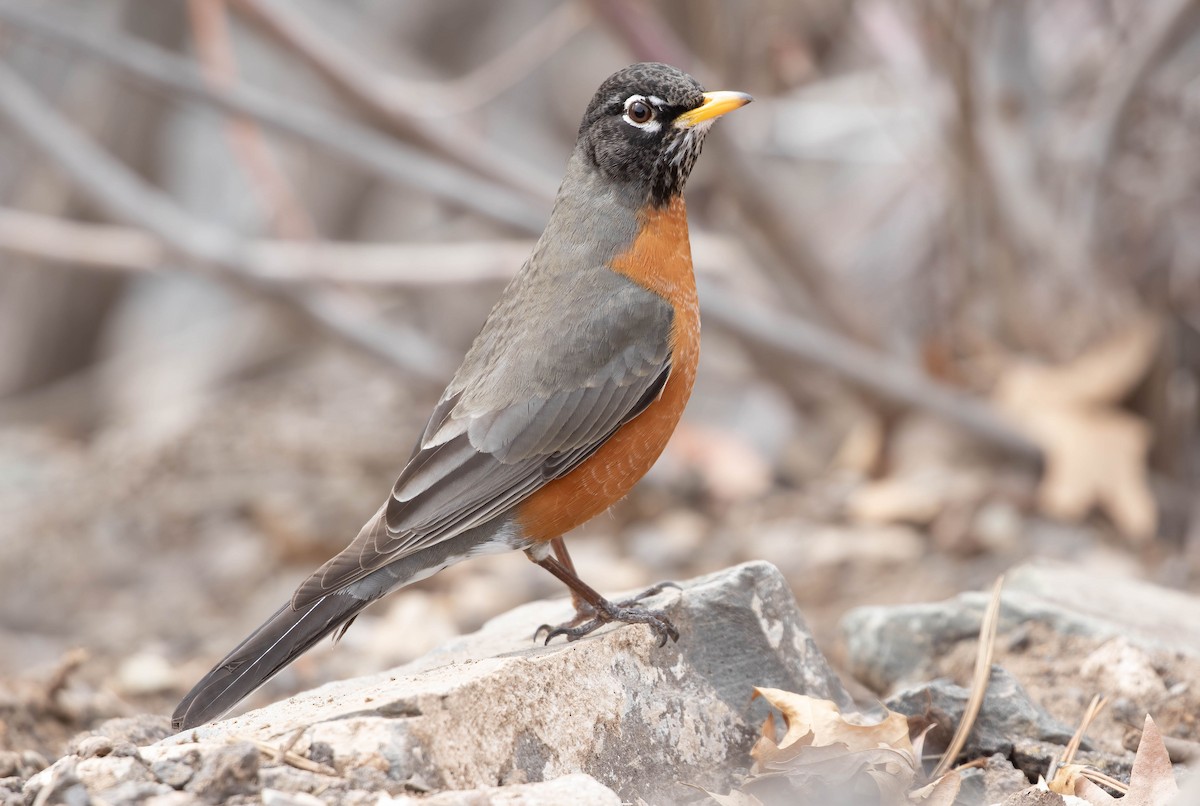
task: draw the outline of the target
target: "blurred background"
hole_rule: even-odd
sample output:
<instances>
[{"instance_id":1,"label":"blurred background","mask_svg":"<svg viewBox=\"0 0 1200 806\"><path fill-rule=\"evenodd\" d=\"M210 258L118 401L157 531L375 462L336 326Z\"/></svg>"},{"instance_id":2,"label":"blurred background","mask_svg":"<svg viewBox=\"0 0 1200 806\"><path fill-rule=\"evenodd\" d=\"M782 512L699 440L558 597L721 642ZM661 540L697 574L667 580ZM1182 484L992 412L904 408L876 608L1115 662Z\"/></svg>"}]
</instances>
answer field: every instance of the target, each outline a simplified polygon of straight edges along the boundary
<instances>
[{"instance_id":1,"label":"blurred background","mask_svg":"<svg viewBox=\"0 0 1200 806\"><path fill-rule=\"evenodd\" d=\"M835 659L837 617L855 604L936 599L988 584L1002 570L1037 556L1195 590L1200 569L1200 137L1200 4L1192 0L982 0L518 1L255 0L0 0L0 689L9 703L73 683L55 718L10 722L0 744L42 743L104 715L164 710L358 529L386 494L456 363L543 226L584 107L604 77L633 60L664 60L694 73L708 88L750 91L758 101L715 126L687 193L705 326L699 383L685 420L660 463L630 497L570 541L584 578L610 592L762 558L778 564ZM261 703L324 680L399 664L521 602L565 593L551 577L516 553L464 563L370 609L337 647L320 646L256 695Z\"/></svg>"}]
</instances>

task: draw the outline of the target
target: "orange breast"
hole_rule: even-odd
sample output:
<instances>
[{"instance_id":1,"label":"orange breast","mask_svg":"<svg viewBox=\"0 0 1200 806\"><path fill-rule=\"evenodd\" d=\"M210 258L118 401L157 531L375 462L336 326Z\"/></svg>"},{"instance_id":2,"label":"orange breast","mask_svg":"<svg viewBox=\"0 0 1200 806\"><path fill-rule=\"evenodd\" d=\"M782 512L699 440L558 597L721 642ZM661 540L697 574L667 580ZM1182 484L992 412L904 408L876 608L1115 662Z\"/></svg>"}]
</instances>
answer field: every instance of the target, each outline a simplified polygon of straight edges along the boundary
<instances>
[{"instance_id":1,"label":"orange breast","mask_svg":"<svg viewBox=\"0 0 1200 806\"><path fill-rule=\"evenodd\" d=\"M693 387L699 354L699 311L688 238L686 210L683 200L678 197L663 209L646 212L635 243L613 261L611 268L670 301L675 313L671 334L672 370L659 398L617 432L590 458L569 474L546 485L518 508L518 520L527 538L548 542L592 518L623 497L650 468L663 451L680 418Z\"/></svg>"}]
</instances>

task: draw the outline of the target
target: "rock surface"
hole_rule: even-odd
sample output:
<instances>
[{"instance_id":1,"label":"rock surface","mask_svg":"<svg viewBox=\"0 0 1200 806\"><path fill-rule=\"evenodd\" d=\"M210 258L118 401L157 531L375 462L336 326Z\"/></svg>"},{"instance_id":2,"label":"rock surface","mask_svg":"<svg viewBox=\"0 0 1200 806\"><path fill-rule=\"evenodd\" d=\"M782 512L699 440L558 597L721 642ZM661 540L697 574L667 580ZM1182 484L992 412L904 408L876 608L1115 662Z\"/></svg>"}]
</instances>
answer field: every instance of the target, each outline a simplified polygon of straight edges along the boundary
<instances>
[{"instance_id":1,"label":"rock surface","mask_svg":"<svg viewBox=\"0 0 1200 806\"><path fill-rule=\"evenodd\" d=\"M1007 574L1002 601L1000 634L1031 622L1045 625L1060 635L1107 639L1124 638L1130 645L1152 651L1170 651L1200 657L1200 598L1130 579L1102 579L1060 564L1032 564L1020 566ZM929 679L931 662L960 642L976 638L989 597L988 593L969 591L944 602L901 606L854 608L839 625L847 647L846 662L851 675L882 694Z\"/></svg>"},{"instance_id":2,"label":"rock surface","mask_svg":"<svg viewBox=\"0 0 1200 806\"><path fill-rule=\"evenodd\" d=\"M770 686L844 702L848 699L814 642L780 573L768 563L749 563L692 581L649 602L668 609L680 633L680 642L659 648L648 630L637 626L609 627L572 644L535 645L530 638L539 624L561 622L571 615L569 602L542 602L521 607L407 666L367 677L336 682L258 710L117 755L66 756L28 781L24 797L34 799L45 786L73 797L103 791L105 802L211 803L239 797L247 802L310 803L315 795L347 803L376 803L381 791L396 796L428 792L482 790L467 800L445 794L434 803L557 803L573 780L593 803L628 801L671 802L696 796L689 784L722 791L743 764L767 710L762 701L751 701L752 686ZM91 752L122 744L119 737L107 741L80 739L73 746ZM558 785L513 787L558 779ZM581 772L595 781L563 778Z\"/></svg>"}]
</instances>

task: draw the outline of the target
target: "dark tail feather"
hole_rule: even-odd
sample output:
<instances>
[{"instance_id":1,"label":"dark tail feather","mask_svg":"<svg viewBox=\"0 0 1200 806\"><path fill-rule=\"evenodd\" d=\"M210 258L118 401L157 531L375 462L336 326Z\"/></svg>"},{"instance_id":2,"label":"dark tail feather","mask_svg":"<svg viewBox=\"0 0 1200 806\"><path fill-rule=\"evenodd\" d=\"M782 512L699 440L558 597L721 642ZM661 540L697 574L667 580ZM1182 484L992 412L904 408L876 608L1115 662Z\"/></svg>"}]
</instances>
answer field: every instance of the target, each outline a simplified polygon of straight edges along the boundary
<instances>
[{"instance_id":1,"label":"dark tail feather","mask_svg":"<svg viewBox=\"0 0 1200 806\"><path fill-rule=\"evenodd\" d=\"M176 708L172 718L172 726L176 731L187 730L217 719L262 685L302 653L343 624L347 625L372 601L341 593L331 593L298 610L293 610L289 602L233 650L192 688Z\"/></svg>"}]
</instances>

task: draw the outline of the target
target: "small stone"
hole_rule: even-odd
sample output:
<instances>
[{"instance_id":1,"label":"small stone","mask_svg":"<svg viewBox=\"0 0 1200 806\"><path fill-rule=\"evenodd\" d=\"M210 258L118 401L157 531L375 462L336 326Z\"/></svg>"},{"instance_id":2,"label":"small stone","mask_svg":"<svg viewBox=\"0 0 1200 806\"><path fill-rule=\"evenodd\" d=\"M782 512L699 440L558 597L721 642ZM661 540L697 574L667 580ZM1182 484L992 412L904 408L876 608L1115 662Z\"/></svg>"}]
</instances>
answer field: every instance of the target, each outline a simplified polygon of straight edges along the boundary
<instances>
[{"instance_id":1,"label":"small stone","mask_svg":"<svg viewBox=\"0 0 1200 806\"><path fill-rule=\"evenodd\" d=\"M1081 671L1085 678L1096 681L1100 690L1122 695L1143 703L1154 701L1166 696L1168 690L1146 653L1130 644L1123 636L1108 641L1085 658L1081 666Z\"/></svg>"},{"instance_id":2,"label":"small stone","mask_svg":"<svg viewBox=\"0 0 1200 806\"><path fill-rule=\"evenodd\" d=\"M613 791L587 774L570 774L549 781L465 790L444 792L421 798L404 795L393 798L379 797L378 806L556 806L569 803L573 806L620 806L622 799Z\"/></svg>"},{"instance_id":3,"label":"small stone","mask_svg":"<svg viewBox=\"0 0 1200 806\"><path fill-rule=\"evenodd\" d=\"M264 787L262 791L262 800L263 806L323 806L323 801L313 795L302 792L288 792Z\"/></svg>"},{"instance_id":4,"label":"small stone","mask_svg":"<svg viewBox=\"0 0 1200 806\"><path fill-rule=\"evenodd\" d=\"M208 802L220 803L235 795L250 794L257 790L260 755L256 746L248 742L239 742L212 750L205 757L201 768L186 785L186 789Z\"/></svg>"},{"instance_id":5,"label":"small stone","mask_svg":"<svg viewBox=\"0 0 1200 806\"><path fill-rule=\"evenodd\" d=\"M1002 802L999 806L1064 806L1065 802L1062 796L1047 790L1031 787L1011 795Z\"/></svg>"},{"instance_id":6,"label":"small stone","mask_svg":"<svg viewBox=\"0 0 1200 806\"><path fill-rule=\"evenodd\" d=\"M25 750L20 753L19 765L20 773L27 777L48 767L49 763L41 753L33 750Z\"/></svg>"},{"instance_id":7,"label":"small stone","mask_svg":"<svg viewBox=\"0 0 1200 806\"><path fill-rule=\"evenodd\" d=\"M107 736L92 735L84 738L78 743L74 752L78 756L83 759L95 757L102 757L110 754L113 749L113 743Z\"/></svg>"},{"instance_id":8,"label":"small stone","mask_svg":"<svg viewBox=\"0 0 1200 806\"><path fill-rule=\"evenodd\" d=\"M985 697L965 750L968 757L989 756L997 753L1007 757L1011 752L1016 737L1034 738L1066 745L1072 735L1072 729L1056 721L1043 709L1032 701L1016 680L1001 667L993 666ZM970 695L969 690L945 680L938 680L899 693L887 701L888 707L912 718L918 718L937 725L926 737L926 750L935 751L946 746L962 715Z\"/></svg>"},{"instance_id":9,"label":"small stone","mask_svg":"<svg viewBox=\"0 0 1200 806\"><path fill-rule=\"evenodd\" d=\"M91 792L109 789L125 782L153 781L153 777L146 765L139 758L127 757L101 757L80 759L75 766L75 773Z\"/></svg>"},{"instance_id":10,"label":"small stone","mask_svg":"<svg viewBox=\"0 0 1200 806\"><path fill-rule=\"evenodd\" d=\"M171 791L165 794L154 795L150 797L143 802L142 806L201 806L204 802L193 794L180 791Z\"/></svg>"},{"instance_id":11,"label":"small stone","mask_svg":"<svg viewBox=\"0 0 1200 806\"><path fill-rule=\"evenodd\" d=\"M151 771L159 781L175 789L182 789L191 779L195 772L195 765L199 760L199 753L192 753L193 758L189 760L167 758L161 759L151 764Z\"/></svg>"},{"instance_id":12,"label":"small stone","mask_svg":"<svg viewBox=\"0 0 1200 806\"><path fill-rule=\"evenodd\" d=\"M171 788L163 784L152 781L126 781L114 787L97 791L95 795L99 802L113 806L132 806L136 804L144 804L149 798L174 793Z\"/></svg>"},{"instance_id":13,"label":"small stone","mask_svg":"<svg viewBox=\"0 0 1200 806\"><path fill-rule=\"evenodd\" d=\"M147 695L172 690L177 684L177 672L161 654L143 652L132 655L123 661L118 669L116 683L121 692L131 695Z\"/></svg>"},{"instance_id":14,"label":"small stone","mask_svg":"<svg viewBox=\"0 0 1200 806\"><path fill-rule=\"evenodd\" d=\"M1022 771L1017 769L1008 758L1001 754L994 754L987 759L986 765L982 771L982 796L979 802L990 804L999 802L1009 795L1016 793L1027 787L1029 783L1029 779Z\"/></svg>"}]
</instances>

